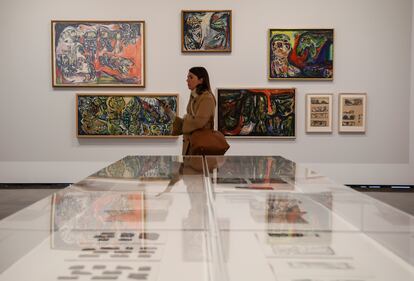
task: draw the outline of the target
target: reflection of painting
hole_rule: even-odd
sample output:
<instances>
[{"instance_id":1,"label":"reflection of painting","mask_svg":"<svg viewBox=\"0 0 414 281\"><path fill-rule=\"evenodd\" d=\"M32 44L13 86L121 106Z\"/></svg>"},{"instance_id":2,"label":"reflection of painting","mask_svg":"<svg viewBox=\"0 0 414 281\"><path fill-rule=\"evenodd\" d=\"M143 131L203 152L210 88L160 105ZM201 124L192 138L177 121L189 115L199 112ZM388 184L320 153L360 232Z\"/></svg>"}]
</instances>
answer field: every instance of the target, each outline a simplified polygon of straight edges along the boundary
<instances>
[{"instance_id":1,"label":"reflection of painting","mask_svg":"<svg viewBox=\"0 0 414 281\"><path fill-rule=\"evenodd\" d=\"M144 21L138 21L52 21L52 55L53 77L53 86L63 87L64 86L77 86L108 87L113 86L144 87Z\"/></svg>"},{"instance_id":2,"label":"reflection of painting","mask_svg":"<svg viewBox=\"0 0 414 281\"><path fill-rule=\"evenodd\" d=\"M365 132L366 108L366 94L340 94L339 101L339 132Z\"/></svg>"},{"instance_id":3,"label":"reflection of painting","mask_svg":"<svg viewBox=\"0 0 414 281\"><path fill-rule=\"evenodd\" d=\"M282 137L295 138L295 108L296 104L295 97L295 88L289 89L218 89L218 130L222 132L225 136L252 137Z\"/></svg>"},{"instance_id":4,"label":"reflection of painting","mask_svg":"<svg viewBox=\"0 0 414 281\"><path fill-rule=\"evenodd\" d=\"M306 132L332 132L332 94L307 94L306 97Z\"/></svg>"},{"instance_id":5,"label":"reflection of painting","mask_svg":"<svg viewBox=\"0 0 414 281\"><path fill-rule=\"evenodd\" d=\"M301 210L300 205L302 202L296 199L285 198L269 195L267 202L267 219L269 223L309 223L303 218L306 212Z\"/></svg>"},{"instance_id":6,"label":"reflection of painting","mask_svg":"<svg viewBox=\"0 0 414 281\"><path fill-rule=\"evenodd\" d=\"M269 29L269 79L322 79L333 80L333 46L334 40L333 29Z\"/></svg>"},{"instance_id":7,"label":"reflection of painting","mask_svg":"<svg viewBox=\"0 0 414 281\"><path fill-rule=\"evenodd\" d=\"M52 201L53 210L52 217L52 228L55 234L54 241L59 245L82 245L105 242L107 238L105 233L112 231L143 231L145 214L144 205L144 194L141 192L116 192L112 191L98 192L82 192L65 189L64 191L54 194ZM95 234L91 235L92 230Z\"/></svg>"},{"instance_id":8,"label":"reflection of painting","mask_svg":"<svg viewBox=\"0 0 414 281\"><path fill-rule=\"evenodd\" d=\"M306 234L303 232L316 231L331 231L331 214L328 209L318 202L310 198L306 195L297 193L284 193L280 192L269 192L265 194L251 196L251 200L249 200L250 214L254 220L265 224L269 237L279 238L282 237L302 237Z\"/></svg>"},{"instance_id":9,"label":"reflection of painting","mask_svg":"<svg viewBox=\"0 0 414 281\"><path fill-rule=\"evenodd\" d=\"M231 52L231 11L182 11L182 52Z\"/></svg>"},{"instance_id":10,"label":"reflection of painting","mask_svg":"<svg viewBox=\"0 0 414 281\"><path fill-rule=\"evenodd\" d=\"M144 196L142 192L129 193L105 192L95 192L91 193L79 192L69 192L59 193L55 194L53 203L54 209L54 230L71 224L73 230L82 230L92 229L96 230L121 229L142 229L144 210Z\"/></svg>"},{"instance_id":11,"label":"reflection of painting","mask_svg":"<svg viewBox=\"0 0 414 281\"><path fill-rule=\"evenodd\" d=\"M128 156L100 170L90 177L109 178L135 179L156 180L169 180L172 176L173 165L175 162L173 156Z\"/></svg>"},{"instance_id":12,"label":"reflection of painting","mask_svg":"<svg viewBox=\"0 0 414 281\"><path fill-rule=\"evenodd\" d=\"M295 163L280 156L236 156L238 157L227 156L225 162L217 170L217 183L222 184L230 183L239 184L244 184L248 181L251 183L255 183L268 184L286 182L286 180L293 181L295 174Z\"/></svg>"},{"instance_id":13,"label":"reflection of painting","mask_svg":"<svg viewBox=\"0 0 414 281\"><path fill-rule=\"evenodd\" d=\"M163 105L169 105L174 112L178 114L178 95L85 95L77 95L77 131L78 137L153 137L172 136L172 126L173 120L164 110Z\"/></svg>"}]
</instances>

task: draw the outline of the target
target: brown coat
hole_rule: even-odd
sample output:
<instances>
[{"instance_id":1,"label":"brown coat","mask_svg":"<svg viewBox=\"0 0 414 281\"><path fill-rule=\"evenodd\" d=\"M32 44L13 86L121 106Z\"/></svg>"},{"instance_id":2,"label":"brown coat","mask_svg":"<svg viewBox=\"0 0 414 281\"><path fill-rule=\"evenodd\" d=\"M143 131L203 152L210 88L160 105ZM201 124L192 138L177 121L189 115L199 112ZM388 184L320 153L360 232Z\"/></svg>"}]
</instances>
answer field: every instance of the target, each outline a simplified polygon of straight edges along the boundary
<instances>
[{"instance_id":1,"label":"brown coat","mask_svg":"<svg viewBox=\"0 0 414 281\"><path fill-rule=\"evenodd\" d=\"M173 133L178 135L183 133L183 138L182 155L191 155L192 153L189 138L192 132L198 129L205 128L214 128L214 123L215 105L216 103L215 98L212 93L206 91L201 94L195 97L191 95L187 107L186 114L183 118L177 117L175 118L173 126Z\"/></svg>"}]
</instances>

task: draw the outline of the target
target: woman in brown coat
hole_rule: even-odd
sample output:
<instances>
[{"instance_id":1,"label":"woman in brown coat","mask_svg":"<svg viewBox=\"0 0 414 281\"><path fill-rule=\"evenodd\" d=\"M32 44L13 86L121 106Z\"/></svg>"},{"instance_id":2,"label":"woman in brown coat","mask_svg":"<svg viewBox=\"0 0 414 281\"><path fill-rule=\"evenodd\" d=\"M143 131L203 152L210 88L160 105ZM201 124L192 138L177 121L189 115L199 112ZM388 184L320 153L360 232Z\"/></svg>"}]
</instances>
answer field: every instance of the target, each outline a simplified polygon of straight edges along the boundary
<instances>
[{"instance_id":1,"label":"woman in brown coat","mask_svg":"<svg viewBox=\"0 0 414 281\"><path fill-rule=\"evenodd\" d=\"M193 153L190 142L190 137L191 133L198 129L206 128L213 129L214 127L214 116L216 103L215 98L211 91L208 72L204 67L194 67L189 70L187 77L187 83L188 87L191 92L190 98L187 106L186 113L183 118L176 116L174 117L173 134L178 135L183 134L183 140L182 155L192 155Z\"/></svg>"}]
</instances>

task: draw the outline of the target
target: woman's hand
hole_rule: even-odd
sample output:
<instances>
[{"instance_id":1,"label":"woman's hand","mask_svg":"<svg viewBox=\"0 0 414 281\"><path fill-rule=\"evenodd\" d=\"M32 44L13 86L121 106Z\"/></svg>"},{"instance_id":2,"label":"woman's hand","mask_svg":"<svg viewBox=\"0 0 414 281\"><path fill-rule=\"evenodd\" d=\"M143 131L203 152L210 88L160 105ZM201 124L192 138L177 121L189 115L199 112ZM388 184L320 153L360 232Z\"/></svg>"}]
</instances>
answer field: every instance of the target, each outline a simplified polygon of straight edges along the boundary
<instances>
[{"instance_id":1,"label":"woman's hand","mask_svg":"<svg viewBox=\"0 0 414 281\"><path fill-rule=\"evenodd\" d=\"M172 121L175 117L175 114L171 108L169 104L163 103L165 104L162 104L163 109L164 111L170 118Z\"/></svg>"}]
</instances>

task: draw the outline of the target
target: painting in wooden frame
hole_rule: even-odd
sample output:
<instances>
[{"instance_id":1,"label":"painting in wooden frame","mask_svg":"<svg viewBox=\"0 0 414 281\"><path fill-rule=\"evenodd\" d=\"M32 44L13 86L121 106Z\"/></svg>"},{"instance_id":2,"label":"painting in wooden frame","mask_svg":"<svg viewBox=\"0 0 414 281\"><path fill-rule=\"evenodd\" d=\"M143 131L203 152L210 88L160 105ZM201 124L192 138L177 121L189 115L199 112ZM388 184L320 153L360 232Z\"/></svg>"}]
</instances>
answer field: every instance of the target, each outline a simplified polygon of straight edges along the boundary
<instances>
[{"instance_id":1,"label":"painting in wooden frame","mask_svg":"<svg viewBox=\"0 0 414 281\"><path fill-rule=\"evenodd\" d=\"M165 112L164 105L169 105L174 113L178 115L178 106L179 102L178 94L126 94L78 94L76 98L77 122L77 138L98 137L127 138L153 137L178 137L172 135L173 120L170 115Z\"/></svg>"},{"instance_id":2,"label":"painting in wooden frame","mask_svg":"<svg viewBox=\"0 0 414 281\"><path fill-rule=\"evenodd\" d=\"M182 52L231 52L232 44L232 27L231 23L232 15L232 10L183 10L181 15L182 29L182 39L181 48Z\"/></svg>"},{"instance_id":3,"label":"painting in wooden frame","mask_svg":"<svg viewBox=\"0 0 414 281\"><path fill-rule=\"evenodd\" d=\"M339 124L339 132L358 132L362 133L366 131L366 107L367 97L366 93L341 93L339 96L339 118L338 116Z\"/></svg>"},{"instance_id":4,"label":"painting in wooden frame","mask_svg":"<svg viewBox=\"0 0 414 281\"><path fill-rule=\"evenodd\" d=\"M53 20L51 24L52 52L52 86L57 87L145 87L145 21L61 21Z\"/></svg>"},{"instance_id":5,"label":"painting in wooden frame","mask_svg":"<svg viewBox=\"0 0 414 281\"><path fill-rule=\"evenodd\" d=\"M333 94L306 94L306 132L311 133L331 133L333 128L332 124L333 108Z\"/></svg>"},{"instance_id":6,"label":"painting in wooden frame","mask_svg":"<svg viewBox=\"0 0 414 281\"><path fill-rule=\"evenodd\" d=\"M270 29L268 36L268 75L270 80L333 80L333 64L334 56L333 52L334 46L334 29Z\"/></svg>"},{"instance_id":7,"label":"painting in wooden frame","mask_svg":"<svg viewBox=\"0 0 414 281\"><path fill-rule=\"evenodd\" d=\"M296 105L295 88L281 88L277 89L261 88L235 88L231 89L218 89L218 130L228 137L274 138L295 138L296 134Z\"/></svg>"}]
</instances>

